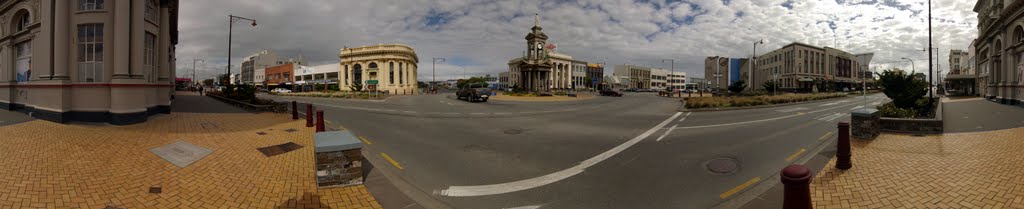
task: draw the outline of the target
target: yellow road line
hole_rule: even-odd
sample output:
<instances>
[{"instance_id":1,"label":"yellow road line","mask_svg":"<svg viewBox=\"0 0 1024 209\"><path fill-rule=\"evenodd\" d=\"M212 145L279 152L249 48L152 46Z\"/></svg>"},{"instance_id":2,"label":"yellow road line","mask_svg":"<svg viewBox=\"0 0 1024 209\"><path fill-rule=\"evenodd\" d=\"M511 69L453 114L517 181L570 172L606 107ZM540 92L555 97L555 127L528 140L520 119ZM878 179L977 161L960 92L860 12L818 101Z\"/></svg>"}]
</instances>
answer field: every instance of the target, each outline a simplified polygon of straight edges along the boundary
<instances>
[{"instance_id":1,"label":"yellow road line","mask_svg":"<svg viewBox=\"0 0 1024 209\"><path fill-rule=\"evenodd\" d=\"M786 158L786 161L789 162L793 161L796 158L801 154L807 151L805 150L807 149L803 149L803 148L801 149L792 155Z\"/></svg>"},{"instance_id":2,"label":"yellow road line","mask_svg":"<svg viewBox=\"0 0 1024 209\"><path fill-rule=\"evenodd\" d=\"M819 140L823 140L829 137L833 134L833 132L829 132L824 135L818 138L820 139L817 140L821 141Z\"/></svg>"},{"instance_id":3,"label":"yellow road line","mask_svg":"<svg viewBox=\"0 0 1024 209\"><path fill-rule=\"evenodd\" d=\"M366 144L368 145L372 145L373 143L362 136L357 137Z\"/></svg>"},{"instance_id":4,"label":"yellow road line","mask_svg":"<svg viewBox=\"0 0 1024 209\"><path fill-rule=\"evenodd\" d=\"M762 177L756 177L740 185L721 194L719 198L724 199L734 194L739 192L748 187L760 181Z\"/></svg>"},{"instance_id":5,"label":"yellow road line","mask_svg":"<svg viewBox=\"0 0 1024 209\"><path fill-rule=\"evenodd\" d=\"M404 169L397 161L396 161L391 158L391 157L384 153L380 153L383 158L391 163L391 164L399 169L405 170Z\"/></svg>"}]
</instances>

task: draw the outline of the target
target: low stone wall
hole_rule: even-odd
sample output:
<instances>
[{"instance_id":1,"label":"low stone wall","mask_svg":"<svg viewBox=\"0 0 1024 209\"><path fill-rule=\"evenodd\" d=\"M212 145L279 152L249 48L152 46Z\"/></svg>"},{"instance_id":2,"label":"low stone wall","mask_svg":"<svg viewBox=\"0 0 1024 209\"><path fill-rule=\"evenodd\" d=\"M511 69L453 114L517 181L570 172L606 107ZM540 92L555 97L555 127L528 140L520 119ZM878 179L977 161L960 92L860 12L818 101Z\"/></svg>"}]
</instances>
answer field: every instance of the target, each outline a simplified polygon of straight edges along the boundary
<instances>
[{"instance_id":1,"label":"low stone wall","mask_svg":"<svg viewBox=\"0 0 1024 209\"><path fill-rule=\"evenodd\" d=\"M899 118L894 118L882 117L880 120L881 129L886 132L920 134L940 134L944 132L944 125L942 113L943 111L943 107L942 102L938 102L936 112L936 117L932 119L921 119Z\"/></svg>"}]
</instances>

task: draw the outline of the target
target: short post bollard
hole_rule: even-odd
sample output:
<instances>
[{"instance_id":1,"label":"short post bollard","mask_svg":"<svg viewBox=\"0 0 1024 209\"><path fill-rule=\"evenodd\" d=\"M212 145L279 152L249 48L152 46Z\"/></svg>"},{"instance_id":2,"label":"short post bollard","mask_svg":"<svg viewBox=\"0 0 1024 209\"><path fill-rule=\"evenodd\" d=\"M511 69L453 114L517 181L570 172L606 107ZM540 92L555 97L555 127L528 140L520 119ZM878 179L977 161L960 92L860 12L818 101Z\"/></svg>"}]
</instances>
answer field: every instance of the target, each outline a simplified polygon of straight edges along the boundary
<instances>
[{"instance_id":1,"label":"short post bollard","mask_svg":"<svg viewBox=\"0 0 1024 209\"><path fill-rule=\"evenodd\" d=\"M294 101L292 103L292 118L293 120L297 120L298 119L297 112L297 103L298 102Z\"/></svg>"},{"instance_id":2,"label":"short post bollard","mask_svg":"<svg viewBox=\"0 0 1024 209\"><path fill-rule=\"evenodd\" d=\"M313 110L312 112L313 107L312 104L307 104L306 109L306 127L312 127L314 126L313 121Z\"/></svg>"},{"instance_id":3,"label":"short post bollard","mask_svg":"<svg viewBox=\"0 0 1024 209\"><path fill-rule=\"evenodd\" d=\"M837 154L836 152L837 157L836 168L843 170L851 169L852 165L851 159L850 140L850 124L847 122L840 122L838 125L838 131Z\"/></svg>"},{"instance_id":4,"label":"short post bollard","mask_svg":"<svg viewBox=\"0 0 1024 209\"><path fill-rule=\"evenodd\" d=\"M809 209L813 208L811 202L809 185L813 175L809 169L802 165L793 164L788 166L781 171L781 181L784 185L784 189L783 208L788 209Z\"/></svg>"},{"instance_id":5,"label":"short post bollard","mask_svg":"<svg viewBox=\"0 0 1024 209\"><path fill-rule=\"evenodd\" d=\"M316 122L316 131L317 133L326 131L325 130L323 111L324 110L316 110L317 121Z\"/></svg>"}]
</instances>

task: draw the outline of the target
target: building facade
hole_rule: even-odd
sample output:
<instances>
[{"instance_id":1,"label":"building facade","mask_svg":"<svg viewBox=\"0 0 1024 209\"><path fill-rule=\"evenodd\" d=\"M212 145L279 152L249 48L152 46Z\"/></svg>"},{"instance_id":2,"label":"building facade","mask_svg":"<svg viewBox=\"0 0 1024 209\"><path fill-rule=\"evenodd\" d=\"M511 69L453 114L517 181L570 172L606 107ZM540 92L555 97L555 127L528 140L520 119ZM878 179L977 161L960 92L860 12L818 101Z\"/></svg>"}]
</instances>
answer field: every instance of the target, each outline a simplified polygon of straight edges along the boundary
<instances>
[{"instance_id":1,"label":"building facade","mask_svg":"<svg viewBox=\"0 0 1024 209\"><path fill-rule=\"evenodd\" d=\"M266 88L268 84L266 81L266 68L258 68L253 70L253 76L252 74L253 79L252 83L260 87Z\"/></svg>"},{"instance_id":2,"label":"building facade","mask_svg":"<svg viewBox=\"0 0 1024 209\"><path fill-rule=\"evenodd\" d=\"M651 81L651 68L632 65L625 64L627 65L616 65L614 70L613 75L619 79L618 83L626 88L633 88L648 89L652 88Z\"/></svg>"},{"instance_id":3,"label":"building facade","mask_svg":"<svg viewBox=\"0 0 1024 209\"><path fill-rule=\"evenodd\" d=\"M588 63L586 71L587 71L586 81L589 83L590 89L594 90L598 90L601 86L600 84L604 83L604 64L594 63Z\"/></svg>"},{"instance_id":4,"label":"building facade","mask_svg":"<svg viewBox=\"0 0 1024 209\"><path fill-rule=\"evenodd\" d=\"M326 65L312 66L305 66L299 65L293 77L294 84L293 91L310 91L323 90L327 87L339 84L339 77L341 70L340 64L324 64Z\"/></svg>"},{"instance_id":5,"label":"building facade","mask_svg":"<svg viewBox=\"0 0 1024 209\"><path fill-rule=\"evenodd\" d=\"M573 61L571 67L571 77L572 77L571 81L572 83L571 88L577 90L587 90L590 83L587 79L587 62L579 61Z\"/></svg>"},{"instance_id":6,"label":"building facade","mask_svg":"<svg viewBox=\"0 0 1024 209\"><path fill-rule=\"evenodd\" d=\"M742 80L746 82L749 87L750 84L748 74L750 67L749 59L741 58L733 58L718 56L714 56L705 58L705 68L704 70L707 81L710 81L709 87L722 92L728 91L728 86L738 81Z\"/></svg>"},{"instance_id":7,"label":"building facade","mask_svg":"<svg viewBox=\"0 0 1024 209\"><path fill-rule=\"evenodd\" d=\"M975 47L977 51L976 69L989 72L986 81L985 97L1006 104L1016 105L1024 104L1024 59L1024 21L1024 1L998 0L979 0L972 11L978 13L978 37L975 43Z\"/></svg>"},{"instance_id":8,"label":"building facade","mask_svg":"<svg viewBox=\"0 0 1024 209\"><path fill-rule=\"evenodd\" d=\"M0 34L5 40L0 45L0 87L0 108L26 113L40 119L62 123L70 121L103 122L120 125L144 122L151 114L170 113L170 106L174 92L175 60L175 46L177 42L177 28L178 0L147 0L67 1L9 0L0 2Z\"/></svg>"},{"instance_id":9,"label":"building facade","mask_svg":"<svg viewBox=\"0 0 1024 209\"><path fill-rule=\"evenodd\" d=\"M255 73L256 69L260 69L278 65L282 64L284 63L278 63L279 61L278 55L274 52L269 50L264 50L244 58L240 65L240 69L241 79L242 83L249 84L263 84L260 82L256 82L256 76L261 74Z\"/></svg>"},{"instance_id":10,"label":"building facade","mask_svg":"<svg viewBox=\"0 0 1024 209\"><path fill-rule=\"evenodd\" d=\"M969 65L969 52L962 50L951 50L948 57L949 63L949 70L946 75L943 82L946 92L953 95L976 95L977 92L975 91L977 76Z\"/></svg>"},{"instance_id":11,"label":"building facade","mask_svg":"<svg viewBox=\"0 0 1024 209\"><path fill-rule=\"evenodd\" d=\"M548 42L548 36L543 33L542 29L539 25L539 16L535 16L535 24L525 38L527 43L527 48L522 57L514 58L508 62L509 70L510 85L519 89L531 92L540 92L563 91L576 88L577 80L574 76L574 69L585 69L586 61L574 60L570 55L554 52L555 45Z\"/></svg>"},{"instance_id":12,"label":"building facade","mask_svg":"<svg viewBox=\"0 0 1024 209\"><path fill-rule=\"evenodd\" d=\"M668 80L669 86L672 89L686 89L685 85L687 81L686 76L686 72L677 71L675 72L669 72L668 76Z\"/></svg>"},{"instance_id":13,"label":"building facade","mask_svg":"<svg viewBox=\"0 0 1024 209\"><path fill-rule=\"evenodd\" d=\"M837 49L829 47L823 48L795 42L759 56L754 81L747 84L758 90L764 90L762 84L770 80L778 82L781 90L797 92L808 92L829 91L858 88L861 84L862 72L867 68L859 62L856 55Z\"/></svg>"},{"instance_id":14,"label":"building facade","mask_svg":"<svg viewBox=\"0 0 1024 209\"><path fill-rule=\"evenodd\" d=\"M711 84L706 79L697 77L688 77L685 84L687 90L688 89L704 91L710 89L707 87Z\"/></svg>"},{"instance_id":15,"label":"building facade","mask_svg":"<svg viewBox=\"0 0 1024 209\"><path fill-rule=\"evenodd\" d=\"M398 94L409 94L417 92L417 72L418 58L413 48L409 46L400 44L380 44L382 45L365 46L354 48L343 48L340 53L341 77L342 84L340 88L343 91L349 91L356 86L362 86L364 90L374 90ZM377 82L374 89L369 88L372 82Z\"/></svg>"},{"instance_id":16,"label":"building facade","mask_svg":"<svg viewBox=\"0 0 1024 209\"><path fill-rule=\"evenodd\" d=\"M665 69L653 68L650 71L650 81L651 89L661 90L665 90L668 86L668 77L669 71Z\"/></svg>"},{"instance_id":17,"label":"building facade","mask_svg":"<svg viewBox=\"0 0 1024 209\"><path fill-rule=\"evenodd\" d=\"M265 68L265 82L270 89L277 88L286 86L290 86L293 84L293 80L294 71L300 66L296 63L287 63L279 65Z\"/></svg>"},{"instance_id":18,"label":"building facade","mask_svg":"<svg viewBox=\"0 0 1024 209\"><path fill-rule=\"evenodd\" d=\"M507 90L509 87L510 89L510 80L509 76L510 72L500 72L498 75L498 89L503 90Z\"/></svg>"}]
</instances>

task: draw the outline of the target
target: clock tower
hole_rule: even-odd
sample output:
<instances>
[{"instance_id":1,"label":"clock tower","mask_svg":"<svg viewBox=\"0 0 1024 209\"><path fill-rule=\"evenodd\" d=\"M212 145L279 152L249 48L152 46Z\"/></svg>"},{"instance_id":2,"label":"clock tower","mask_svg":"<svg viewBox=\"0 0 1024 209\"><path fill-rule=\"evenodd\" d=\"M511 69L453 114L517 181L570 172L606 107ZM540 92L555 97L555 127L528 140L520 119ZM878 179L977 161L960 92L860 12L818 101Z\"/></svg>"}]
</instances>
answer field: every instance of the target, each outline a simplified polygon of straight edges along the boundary
<instances>
[{"instance_id":1,"label":"clock tower","mask_svg":"<svg viewBox=\"0 0 1024 209\"><path fill-rule=\"evenodd\" d=\"M546 92L550 90L550 84L549 79L552 66L551 62L548 58L548 52L546 48L546 42L548 38L542 31L542 29L539 25L539 15L535 15L535 25L531 28L531 32L525 38L527 42L527 49L525 56L519 64L520 74L520 84L522 88L530 92Z\"/></svg>"}]
</instances>

